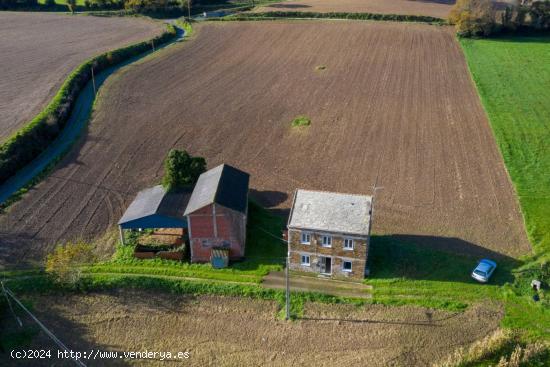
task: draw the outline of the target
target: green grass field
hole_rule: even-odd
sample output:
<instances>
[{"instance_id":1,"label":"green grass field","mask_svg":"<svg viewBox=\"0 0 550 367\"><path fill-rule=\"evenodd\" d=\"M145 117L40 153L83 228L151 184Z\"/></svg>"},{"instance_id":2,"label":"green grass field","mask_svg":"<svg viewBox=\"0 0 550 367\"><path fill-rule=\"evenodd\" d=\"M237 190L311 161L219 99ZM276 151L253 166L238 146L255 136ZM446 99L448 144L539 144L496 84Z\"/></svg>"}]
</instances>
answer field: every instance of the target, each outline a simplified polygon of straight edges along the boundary
<instances>
[{"instance_id":1,"label":"green grass field","mask_svg":"<svg viewBox=\"0 0 550 367\"><path fill-rule=\"evenodd\" d=\"M472 75L486 111L506 165L518 194L528 233L536 255L540 259L550 259L550 36L544 37L523 37L471 40L462 38L461 43Z\"/></svg>"}]
</instances>

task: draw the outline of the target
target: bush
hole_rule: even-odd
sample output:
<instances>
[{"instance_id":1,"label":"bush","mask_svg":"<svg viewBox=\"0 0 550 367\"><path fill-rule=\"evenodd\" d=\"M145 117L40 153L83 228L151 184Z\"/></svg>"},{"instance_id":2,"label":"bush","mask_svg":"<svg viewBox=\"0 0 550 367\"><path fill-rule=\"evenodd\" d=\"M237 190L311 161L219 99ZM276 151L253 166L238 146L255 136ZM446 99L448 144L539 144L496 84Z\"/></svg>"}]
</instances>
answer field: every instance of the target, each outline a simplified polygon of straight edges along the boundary
<instances>
[{"instance_id":1,"label":"bush","mask_svg":"<svg viewBox=\"0 0 550 367\"><path fill-rule=\"evenodd\" d=\"M151 41L146 41L108 52L88 60L75 69L68 77L47 107L43 110L30 122L6 141L0 145L0 184L3 183L47 149L50 143L57 138L67 121L76 99L80 91L91 78L91 68L93 67L96 74L123 61L127 60L151 49ZM155 45L161 44L176 36L176 32L174 26L168 25L167 31L153 39Z\"/></svg>"},{"instance_id":2,"label":"bush","mask_svg":"<svg viewBox=\"0 0 550 367\"><path fill-rule=\"evenodd\" d=\"M129 10L132 10L138 13L150 14L153 13L169 13L174 12L179 13L187 7L187 0L124 0L124 7Z\"/></svg>"},{"instance_id":3,"label":"bush","mask_svg":"<svg viewBox=\"0 0 550 367\"><path fill-rule=\"evenodd\" d=\"M297 116L292 122L292 127L310 126L311 124L311 119L306 116Z\"/></svg>"},{"instance_id":4,"label":"bush","mask_svg":"<svg viewBox=\"0 0 550 367\"><path fill-rule=\"evenodd\" d=\"M196 183L199 177L206 169L206 162L204 158L200 157L193 157L189 155L187 151L182 151L171 149L164 163L165 172L162 183L166 190L169 191L186 188L190 187Z\"/></svg>"},{"instance_id":5,"label":"bush","mask_svg":"<svg viewBox=\"0 0 550 367\"><path fill-rule=\"evenodd\" d=\"M81 278L82 273L81 268L82 265L89 264L93 262L95 258L92 246L83 242L78 242L73 244L69 243L62 245L57 245L53 253L47 256L46 265L46 272L54 276L54 277L58 282L69 285L75 285Z\"/></svg>"},{"instance_id":6,"label":"bush","mask_svg":"<svg viewBox=\"0 0 550 367\"><path fill-rule=\"evenodd\" d=\"M487 36L493 33L496 28L496 11L491 0L458 0L453 7L449 15L449 22L455 25L458 34L462 36Z\"/></svg>"}]
</instances>

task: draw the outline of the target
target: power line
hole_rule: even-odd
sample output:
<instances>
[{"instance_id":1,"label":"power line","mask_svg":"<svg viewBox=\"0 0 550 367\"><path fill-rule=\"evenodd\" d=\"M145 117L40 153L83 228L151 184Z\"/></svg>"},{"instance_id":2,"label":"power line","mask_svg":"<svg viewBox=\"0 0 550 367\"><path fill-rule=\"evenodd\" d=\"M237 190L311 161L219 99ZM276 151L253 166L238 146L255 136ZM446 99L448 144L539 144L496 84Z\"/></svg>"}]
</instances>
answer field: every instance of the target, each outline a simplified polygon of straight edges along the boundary
<instances>
[{"instance_id":1,"label":"power line","mask_svg":"<svg viewBox=\"0 0 550 367\"><path fill-rule=\"evenodd\" d=\"M16 314L14 311L10 300L5 289L4 284L3 282L0 282L2 289L10 310L13 316L18 323L21 328L23 325L21 320Z\"/></svg>"},{"instance_id":2,"label":"power line","mask_svg":"<svg viewBox=\"0 0 550 367\"><path fill-rule=\"evenodd\" d=\"M5 288L2 281L2 287L5 294L10 296L39 326L58 346L69 354L76 365L82 367L86 367L86 365L81 361L78 358L74 357L70 350L45 326L18 300L8 288Z\"/></svg>"}]
</instances>

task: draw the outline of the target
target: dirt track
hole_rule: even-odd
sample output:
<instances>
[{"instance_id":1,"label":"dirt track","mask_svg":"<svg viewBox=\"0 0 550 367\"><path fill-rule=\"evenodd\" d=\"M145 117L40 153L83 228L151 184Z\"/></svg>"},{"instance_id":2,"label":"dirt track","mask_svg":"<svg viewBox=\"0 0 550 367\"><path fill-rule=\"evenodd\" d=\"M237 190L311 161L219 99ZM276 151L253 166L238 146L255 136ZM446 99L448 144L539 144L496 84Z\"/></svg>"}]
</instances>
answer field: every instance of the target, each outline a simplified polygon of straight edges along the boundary
<instances>
[{"instance_id":1,"label":"dirt track","mask_svg":"<svg viewBox=\"0 0 550 367\"><path fill-rule=\"evenodd\" d=\"M0 81L0 142L35 116L51 99L70 72L87 58L115 48L151 38L162 31L161 25L144 19L121 18L113 17L72 16L59 14L0 12L0 63L2 70Z\"/></svg>"},{"instance_id":2,"label":"dirt track","mask_svg":"<svg viewBox=\"0 0 550 367\"><path fill-rule=\"evenodd\" d=\"M108 80L91 124L82 141L49 177L0 218L0 265L39 259L59 240L78 237L95 238L112 228L137 192L160 181L163 159L170 148L178 147L206 157L210 167L225 161L251 173L252 195L266 205L283 210L289 209L293 190L303 188L370 194L374 182L383 187L378 197L374 226L375 232L410 235L420 242L482 256L493 256L493 252L515 256L530 251L519 208L482 107L451 29L425 25L378 22L251 22L204 24L196 28L195 39L165 51L159 58L123 69L116 77ZM310 117L313 125L301 130L292 130L289 123L300 113Z\"/></svg>"},{"instance_id":3,"label":"dirt track","mask_svg":"<svg viewBox=\"0 0 550 367\"><path fill-rule=\"evenodd\" d=\"M223 297L196 297L148 292L121 291L115 294L97 294L61 297L34 297L33 305L38 315L55 334L75 351L103 350L118 351L188 351L192 355L188 360L167 362L142 360L110 361L86 361L87 366L114 365L256 366L360 366L427 366L461 346L467 345L488 334L498 326L503 311L493 305L476 305L459 314L413 307L389 307L377 305L361 307L337 305L305 304L304 319L288 323L277 319L277 305L271 302ZM50 341L43 337L38 339L29 347L38 349L53 348Z\"/></svg>"},{"instance_id":4,"label":"dirt track","mask_svg":"<svg viewBox=\"0 0 550 367\"><path fill-rule=\"evenodd\" d=\"M278 3L269 4L256 8L254 12L277 11L325 12L345 12L368 13L391 14L414 15L422 15L436 17L445 19L456 0L292 0Z\"/></svg>"}]
</instances>

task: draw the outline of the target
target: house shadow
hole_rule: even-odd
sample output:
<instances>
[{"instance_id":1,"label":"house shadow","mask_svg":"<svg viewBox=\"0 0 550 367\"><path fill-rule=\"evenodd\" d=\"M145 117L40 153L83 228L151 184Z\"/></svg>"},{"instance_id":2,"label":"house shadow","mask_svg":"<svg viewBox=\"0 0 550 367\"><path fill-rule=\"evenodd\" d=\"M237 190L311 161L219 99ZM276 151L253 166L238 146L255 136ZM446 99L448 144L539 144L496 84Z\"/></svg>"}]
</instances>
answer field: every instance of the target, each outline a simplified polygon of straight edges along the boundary
<instances>
[{"instance_id":1,"label":"house shadow","mask_svg":"<svg viewBox=\"0 0 550 367\"><path fill-rule=\"evenodd\" d=\"M467 241L457 238L434 236L393 234L395 235L372 235L368 264L370 270L369 279L393 279L398 278L416 280L425 280L468 283L477 284L471 277L471 273L481 259L486 258L493 260L497 263L497 267L488 284L497 285L502 285L508 282L513 282L514 278L512 270L522 264L519 260L495 251L488 249Z\"/></svg>"}]
</instances>

